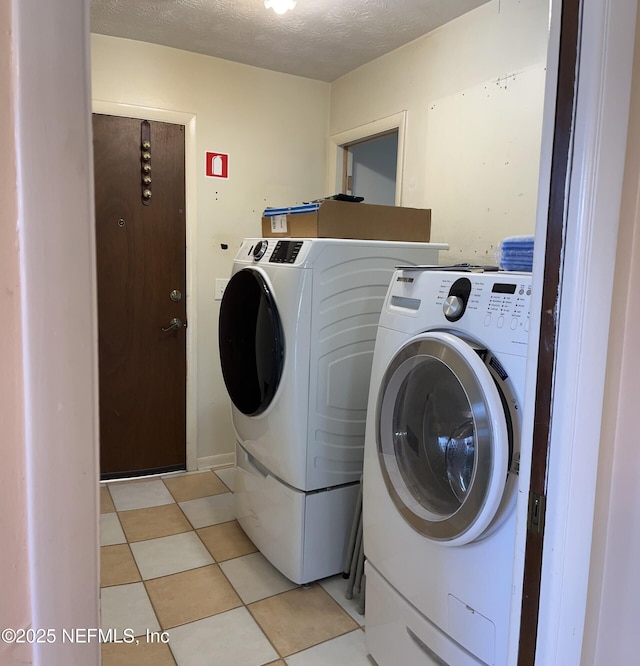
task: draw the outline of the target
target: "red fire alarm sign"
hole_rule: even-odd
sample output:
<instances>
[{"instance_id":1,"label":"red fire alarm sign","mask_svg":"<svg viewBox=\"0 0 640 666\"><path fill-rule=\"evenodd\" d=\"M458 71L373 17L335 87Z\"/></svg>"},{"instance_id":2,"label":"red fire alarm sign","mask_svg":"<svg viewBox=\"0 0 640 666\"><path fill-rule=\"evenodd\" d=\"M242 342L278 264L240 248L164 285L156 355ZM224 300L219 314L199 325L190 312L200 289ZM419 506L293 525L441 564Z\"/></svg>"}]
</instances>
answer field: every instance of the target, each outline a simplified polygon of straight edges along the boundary
<instances>
[{"instance_id":1,"label":"red fire alarm sign","mask_svg":"<svg viewBox=\"0 0 640 666\"><path fill-rule=\"evenodd\" d=\"M205 175L208 177L227 179L229 177L228 172L228 167L229 155L223 153L206 151Z\"/></svg>"}]
</instances>

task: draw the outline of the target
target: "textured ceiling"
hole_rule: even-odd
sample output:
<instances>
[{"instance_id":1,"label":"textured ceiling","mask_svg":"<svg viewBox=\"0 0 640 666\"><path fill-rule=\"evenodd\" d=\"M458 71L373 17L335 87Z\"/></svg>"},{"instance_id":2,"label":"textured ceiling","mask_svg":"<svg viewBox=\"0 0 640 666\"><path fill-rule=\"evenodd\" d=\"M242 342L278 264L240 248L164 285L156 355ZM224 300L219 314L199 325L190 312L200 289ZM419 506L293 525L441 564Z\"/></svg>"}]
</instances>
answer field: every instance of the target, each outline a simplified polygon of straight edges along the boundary
<instances>
[{"instance_id":1,"label":"textured ceiling","mask_svg":"<svg viewBox=\"0 0 640 666\"><path fill-rule=\"evenodd\" d=\"M488 1L484 0L297 0L296 8L281 16L264 7L264 0L91 0L91 32L138 40L172 47L290 74L331 82L346 73L419 37Z\"/></svg>"}]
</instances>

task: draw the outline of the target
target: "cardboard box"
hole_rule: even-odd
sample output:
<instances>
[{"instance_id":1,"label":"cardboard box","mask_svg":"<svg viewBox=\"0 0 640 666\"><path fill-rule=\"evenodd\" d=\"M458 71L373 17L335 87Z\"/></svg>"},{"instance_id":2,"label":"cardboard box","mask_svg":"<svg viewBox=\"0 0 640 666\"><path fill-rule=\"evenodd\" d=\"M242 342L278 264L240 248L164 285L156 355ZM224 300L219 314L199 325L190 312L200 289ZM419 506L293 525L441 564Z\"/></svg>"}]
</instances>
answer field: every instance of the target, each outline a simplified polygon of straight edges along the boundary
<instances>
[{"instance_id":1,"label":"cardboard box","mask_svg":"<svg viewBox=\"0 0 640 666\"><path fill-rule=\"evenodd\" d=\"M289 212L275 215L262 217L262 237L333 238L428 242L430 238L431 210L338 201L334 200L325 200L319 203L318 210L311 212L293 213Z\"/></svg>"}]
</instances>

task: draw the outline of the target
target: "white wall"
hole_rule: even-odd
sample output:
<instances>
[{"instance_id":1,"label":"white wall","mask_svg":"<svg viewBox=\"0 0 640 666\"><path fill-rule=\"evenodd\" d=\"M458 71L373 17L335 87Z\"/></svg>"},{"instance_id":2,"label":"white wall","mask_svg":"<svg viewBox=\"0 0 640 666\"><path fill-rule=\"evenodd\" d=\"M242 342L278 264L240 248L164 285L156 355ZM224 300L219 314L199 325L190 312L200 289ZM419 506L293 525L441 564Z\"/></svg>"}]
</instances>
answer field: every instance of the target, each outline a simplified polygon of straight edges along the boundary
<instances>
[{"instance_id":1,"label":"white wall","mask_svg":"<svg viewBox=\"0 0 640 666\"><path fill-rule=\"evenodd\" d=\"M432 241L450 243L451 251L441 255L441 261L495 262L495 247L504 236L534 233L549 11L548 3L537 0L494 0L429 34L342 77L332 85L330 128L331 137L406 110L402 206L432 208ZM327 176L327 191L334 188L331 172Z\"/></svg>"},{"instance_id":2,"label":"white wall","mask_svg":"<svg viewBox=\"0 0 640 666\"><path fill-rule=\"evenodd\" d=\"M640 278L640 13L636 25L635 57L622 204L619 231L608 357L608 364L599 459L592 556L582 665L637 663L638 659L637 620L640 615L640 586L638 580L638 563L640 559L640 460L637 437L637 404L640 393L640 357L637 352L637 332L640 325L640 295L636 287Z\"/></svg>"},{"instance_id":3,"label":"white wall","mask_svg":"<svg viewBox=\"0 0 640 666\"><path fill-rule=\"evenodd\" d=\"M188 201L187 208L188 225L195 229L195 263L197 272L193 280L197 298L195 342L197 346L197 457L212 462L222 460L232 452L234 443L228 399L219 364L217 336L219 301L214 300L215 278L229 277L235 252L244 237L260 236L260 216L266 206L290 205L323 196L324 186L330 85L326 83L277 73L227 61L159 46L99 35L92 35L92 95L94 100L195 114L195 150L190 167L195 175L195 201ZM227 181L206 178L203 172L206 150L228 153L230 177Z\"/></svg>"},{"instance_id":4,"label":"white wall","mask_svg":"<svg viewBox=\"0 0 640 666\"><path fill-rule=\"evenodd\" d=\"M24 612L30 607L29 626L56 632L56 642L32 644L33 660L0 647L1 664L32 664L36 666L91 666L100 662L98 643L74 644L60 640L62 628L99 627L98 576L97 333L95 310L95 280L89 74L88 5L84 0L61 0L42 4L39 0L13 0L11 29L2 21L3 38L10 35L13 89L3 85L1 98L10 104L14 114L3 113L3 129L15 144L15 161L3 150L2 184L10 191L7 224L2 226L0 273L3 315L8 318L9 349L3 349L0 399L4 406L6 384L14 416L0 419L3 457L0 467L0 508L10 524L1 523L0 571L16 577L6 590L3 577L0 624L25 623ZM24 566L29 570L29 599L25 598ZM5 366L5 351L16 353ZM15 273L16 257L20 267L18 282Z\"/></svg>"},{"instance_id":5,"label":"white wall","mask_svg":"<svg viewBox=\"0 0 640 666\"><path fill-rule=\"evenodd\" d=\"M0 116L5 120L0 126L0 143L4 148L3 157L0 161L0 208L2 215L0 226L0 307L5 319L3 343L0 347L0 414L3 460L0 469L0 506L5 508L0 513L0 533L3 543L0 559L0 588L4 600L0 604L0 627L28 628L30 624L28 526L24 421L22 336L19 261L18 224L14 122L13 106L15 102L12 52L13 40L10 35L3 35L0 44ZM0 642L0 664L29 663L31 652L30 646ZM11 26L11 3L1 3L0 8L0 26Z\"/></svg>"}]
</instances>

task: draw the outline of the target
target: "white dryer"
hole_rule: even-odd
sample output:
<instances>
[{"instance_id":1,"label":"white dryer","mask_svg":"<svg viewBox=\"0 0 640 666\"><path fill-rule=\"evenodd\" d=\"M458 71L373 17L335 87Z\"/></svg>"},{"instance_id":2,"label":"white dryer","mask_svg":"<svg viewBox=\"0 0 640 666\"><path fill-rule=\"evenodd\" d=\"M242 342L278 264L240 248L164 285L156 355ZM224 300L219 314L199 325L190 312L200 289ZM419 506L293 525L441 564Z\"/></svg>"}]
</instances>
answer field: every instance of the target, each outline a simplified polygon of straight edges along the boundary
<instances>
[{"instance_id":1,"label":"white dryer","mask_svg":"<svg viewBox=\"0 0 640 666\"><path fill-rule=\"evenodd\" d=\"M367 420L363 485L363 519L367 606L366 639L369 652L380 666L470 666L487 665L506 666L515 540L515 504L520 445L520 417L525 377L531 292L531 274L408 268L395 272L381 315L374 355Z\"/></svg>"},{"instance_id":2,"label":"white dryer","mask_svg":"<svg viewBox=\"0 0 640 666\"><path fill-rule=\"evenodd\" d=\"M295 582L304 583L341 572L362 469L368 388L378 319L391 277L397 264L437 263L439 250L449 247L443 244L324 239L245 239L236 257L231 278L224 292L219 319L219 341L222 372L232 403L232 417L237 441L234 497L238 521L257 547L282 573Z\"/></svg>"}]
</instances>

